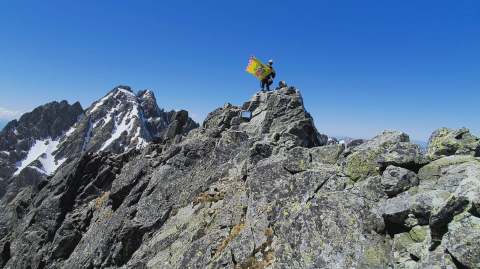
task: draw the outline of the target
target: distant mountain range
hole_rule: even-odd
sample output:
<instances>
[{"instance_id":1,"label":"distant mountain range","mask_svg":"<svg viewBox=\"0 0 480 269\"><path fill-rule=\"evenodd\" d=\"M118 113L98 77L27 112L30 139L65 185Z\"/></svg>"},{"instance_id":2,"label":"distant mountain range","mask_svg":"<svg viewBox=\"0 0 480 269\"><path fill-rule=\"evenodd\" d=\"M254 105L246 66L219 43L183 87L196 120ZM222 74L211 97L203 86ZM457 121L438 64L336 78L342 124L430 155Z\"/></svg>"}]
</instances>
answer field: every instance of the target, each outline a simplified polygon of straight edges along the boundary
<instances>
[{"instance_id":1,"label":"distant mountain range","mask_svg":"<svg viewBox=\"0 0 480 269\"><path fill-rule=\"evenodd\" d=\"M8 178L13 174L18 175L25 167L30 167L40 173L48 175L55 171L66 160L77 156L83 152L95 152L106 151L119 154L129 149L143 147L156 136L166 129L171 122L175 111L166 112L158 107L153 91L148 90L140 91L135 95L129 86L118 86L109 92L105 97L95 102L85 111L78 102L71 105L66 101L48 103L22 115L20 119L11 121L0 131L0 178ZM198 123L189 118L182 133L198 127Z\"/></svg>"}]
</instances>

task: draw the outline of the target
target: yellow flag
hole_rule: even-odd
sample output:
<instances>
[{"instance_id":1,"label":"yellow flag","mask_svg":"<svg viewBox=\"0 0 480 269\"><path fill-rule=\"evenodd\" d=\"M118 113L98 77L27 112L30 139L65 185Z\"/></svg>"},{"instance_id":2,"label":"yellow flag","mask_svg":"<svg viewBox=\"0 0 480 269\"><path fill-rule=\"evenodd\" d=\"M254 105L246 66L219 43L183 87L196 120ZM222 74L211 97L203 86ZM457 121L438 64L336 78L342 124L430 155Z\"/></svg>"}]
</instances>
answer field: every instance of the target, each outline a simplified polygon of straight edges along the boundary
<instances>
[{"instance_id":1,"label":"yellow flag","mask_svg":"<svg viewBox=\"0 0 480 269\"><path fill-rule=\"evenodd\" d=\"M261 80L267 76L272 72L272 69L262 63L252 55L250 58L248 65L245 71L250 73L257 77L260 81Z\"/></svg>"}]
</instances>

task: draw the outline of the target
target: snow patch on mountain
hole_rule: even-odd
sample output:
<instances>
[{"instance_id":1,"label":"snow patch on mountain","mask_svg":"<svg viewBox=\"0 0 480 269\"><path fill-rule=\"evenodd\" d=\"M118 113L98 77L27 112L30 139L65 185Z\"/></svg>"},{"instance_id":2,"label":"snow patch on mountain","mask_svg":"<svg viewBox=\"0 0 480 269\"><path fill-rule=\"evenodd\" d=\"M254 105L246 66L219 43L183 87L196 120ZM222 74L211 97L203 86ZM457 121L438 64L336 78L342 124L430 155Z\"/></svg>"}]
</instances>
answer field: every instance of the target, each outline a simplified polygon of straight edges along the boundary
<instances>
[{"instance_id":1,"label":"snow patch on mountain","mask_svg":"<svg viewBox=\"0 0 480 269\"><path fill-rule=\"evenodd\" d=\"M91 133L93 129L93 124L91 120L91 117L89 123L90 121L89 129L85 138L83 146L81 151L82 153L85 149L86 145L88 142L90 138Z\"/></svg>"},{"instance_id":2,"label":"snow patch on mountain","mask_svg":"<svg viewBox=\"0 0 480 269\"><path fill-rule=\"evenodd\" d=\"M136 147L138 149L142 148L148 145L148 143L146 139L144 139L141 135L141 129L142 128L138 127L135 136L137 139L137 143L138 143ZM144 130L147 135L149 133Z\"/></svg>"},{"instance_id":3,"label":"snow patch on mountain","mask_svg":"<svg viewBox=\"0 0 480 269\"><path fill-rule=\"evenodd\" d=\"M114 115L113 121L114 123L114 130L113 130L110 138L104 142L103 146L100 149L100 151L104 150L108 146L119 138L120 138L121 134L125 132L128 134L132 131L135 122L133 118L138 117L138 108L135 101L135 104L132 110L121 113L119 117ZM139 131L136 135L136 138L140 136ZM116 108L115 107L112 111L113 114L115 112ZM118 122L120 117L121 120L119 124ZM131 92L125 91L129 93Z\"/></svg>"},{"instance_id":4,"label":"snow patch on mountain","mask_svg":"<svg viewBox=\"0 0 480 269\"><path fill-rule=\"evenodd\" d=\"M49 137L46 138L35 140L25 159L15 164L19 168L13 175L18 175L23 169L30 165L33 161L38 160L42 165L41 169L44 173L49 174L55 171L65 160L65 157L59 160L55 160L55 156L53 153L57 148L60 139L58 138L54 140Z\"/></svg>"}]
</instances>

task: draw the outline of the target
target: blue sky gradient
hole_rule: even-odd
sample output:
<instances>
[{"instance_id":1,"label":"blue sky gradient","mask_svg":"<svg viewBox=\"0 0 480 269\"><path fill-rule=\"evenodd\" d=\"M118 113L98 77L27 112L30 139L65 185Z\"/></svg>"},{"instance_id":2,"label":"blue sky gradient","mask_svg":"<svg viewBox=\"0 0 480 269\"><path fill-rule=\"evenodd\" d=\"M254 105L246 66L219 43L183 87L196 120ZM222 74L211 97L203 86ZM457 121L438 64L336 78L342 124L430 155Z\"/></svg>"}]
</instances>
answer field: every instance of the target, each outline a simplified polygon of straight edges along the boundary
<instances>
[{"instance_id":1,"label":"blue sky gradient","mask_svg":"<svg viewBox=\"0 0 480 269\"><path fill-rule=\"evenodd\" d=\"M311 113L320 132L332 136L344 135L356 138L371 138L385 129L404 131L414 140L427 141L433 131L441 127L458 128L464 126L479 136L478 105L480 93L480 0L451 1L383 1L142 1L9 1L0 3L0 107L12 111L26 112L51 101L79 101L85 109L118 85L129 85L135 92L145 89L154 90L159 106L168 109L187 109L200 124L208 113L228 102L240 106L259 90L259 80L244 71L250 56L254 55L263 62L273 59L277 75L274 86L282 79L301 91L307 110Z\"/></svg>"}]
</instances>

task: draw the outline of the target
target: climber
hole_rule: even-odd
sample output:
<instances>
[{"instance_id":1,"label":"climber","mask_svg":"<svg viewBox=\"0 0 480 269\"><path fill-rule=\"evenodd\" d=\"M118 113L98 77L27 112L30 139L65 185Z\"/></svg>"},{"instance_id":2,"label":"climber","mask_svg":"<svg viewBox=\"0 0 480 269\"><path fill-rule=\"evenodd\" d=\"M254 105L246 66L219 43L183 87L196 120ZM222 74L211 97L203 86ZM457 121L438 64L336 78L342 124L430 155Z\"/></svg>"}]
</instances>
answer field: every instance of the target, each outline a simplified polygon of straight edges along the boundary
<instances>
[{"instance_id":1,"label":"climber","mask_svg":"<svg viewBox=\"0 0 480 269\"><path fill-rule=\"evenodd\" d=\"M271 70L272 68L272 72L263 79L261 81L261 91L264 91L264 87L266 84L267 90L267 91L271 91L270 90L269 86L273 83L273 80L271 79L275 78L276 74L275 71L272 66L273 64L273 60L269 60L268 62L268 66Z\"/></svg>"}]
</instances>

